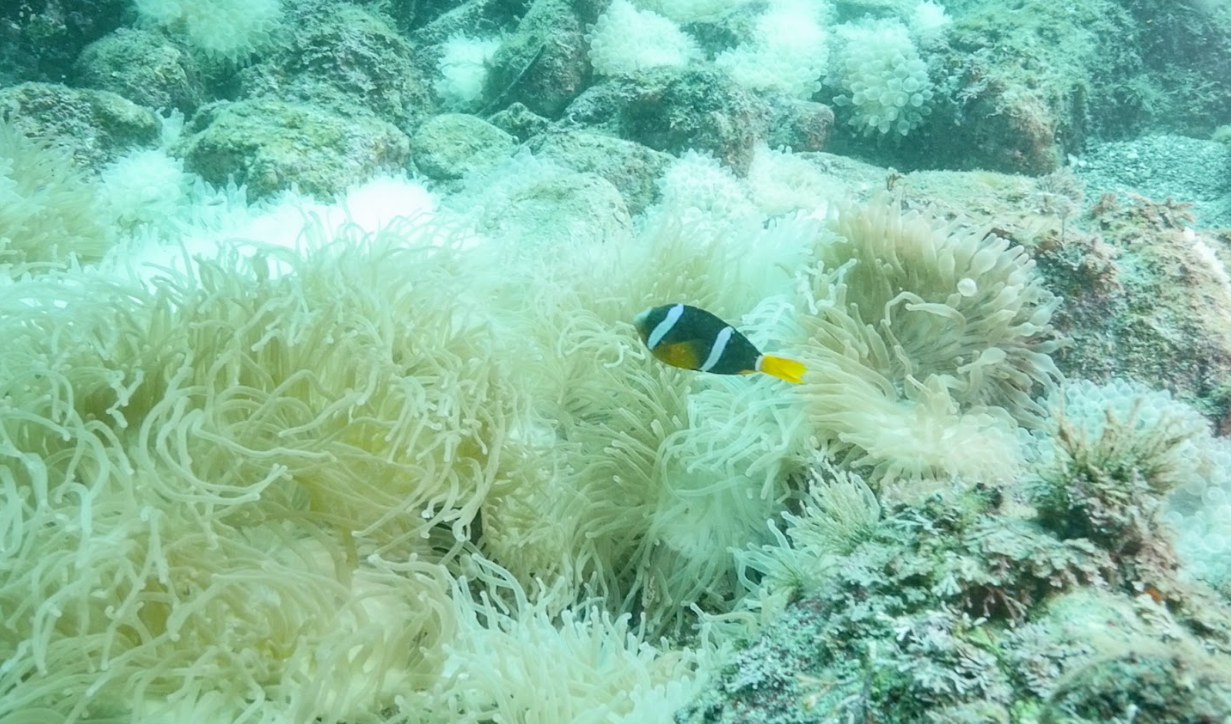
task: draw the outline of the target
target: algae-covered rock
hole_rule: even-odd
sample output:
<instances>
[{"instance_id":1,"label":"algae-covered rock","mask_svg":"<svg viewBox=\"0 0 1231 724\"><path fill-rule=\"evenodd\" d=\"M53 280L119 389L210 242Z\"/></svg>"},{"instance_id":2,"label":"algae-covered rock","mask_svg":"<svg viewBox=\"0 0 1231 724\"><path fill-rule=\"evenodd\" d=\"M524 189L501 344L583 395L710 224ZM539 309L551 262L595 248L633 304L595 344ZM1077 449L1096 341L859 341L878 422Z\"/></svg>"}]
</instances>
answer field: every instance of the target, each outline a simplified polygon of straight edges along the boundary
<instances>
[{"instance_id":1,"label":"algae-covered rock","mask_svg":"<svg viewBox=\"0 0 1231 724\"><path fill-rule=\"evenodd\" d=\"M710 153L738 174L746 173L751 163L755 146L764 136L770 114L765 101L721 73L713 70L658 69L634 78L613 78L589 89L570 105L565 115L569 123L602 130L642 144L655 150L677 155L693 150Z\"/></svg>"},{"instance_id":2,"label":"algae-covered rock","mask_svg":"<svg viewBox=\"0 0 1231 724\"><path fill-rule=\"evenodd\" d=\"M430 178L441 180L457 180L470 171L491 167L512 153L517 143L511 136L498 128L476 117L463 114L443 114L434 117L419 128L413 137L414 159L417 169Z\"/></svg>"},{"instance_id":3,"label":"algae-covered rock","mask_svg":"<svg viewBox=\"0 0 1231 724\"><path fill-rule=\"evenodd\" d=\"M302 192L323 197L331 196L379 172L404 168L409 158L409 139L394 126L370 115L343 116L318 107L271 99L223 102L204 107L191 121L177 150L185 159L187 167L213 184L225 184L230 179L247 186L250 198L258 198L297 186Z\"/></svg>"},{"instance_id":4,"label":"algae-covered rock","mask_svg":"<svg viewBox=\"0 0 1231 724\"><path fill-rule=\"evenodd\" d=\"M635 99L627 111L629 137L654 149L679 154L687 150L709 151L738 173L746 171L751 162L752 152L763 124L763 106L751 93L721 74L713 71L687 71L673 78L660 87Z\"/></svg>"},{"instance_id":5,"label":"algae-covered rock","mask_svg":"<svg viewBox=\"0 0 1231 724\"><path fill-rule=\"evenodd\" d=\"M271 96L293 103L310 104L345 115L354 113L371 114L402 129L409 129L421 122L431 110L430 95L413 63L411 46L383 16L350 4L312 2L297 5L291 17L287 42L274 50L263 61L241 71L239 75L242 92L249 97Z\"/></svg>"},{"instance_id":6,"label":"algae-covered rock","mask_svg":"<svg viewBox=\"0 0 1231 724\"><path fill-rule=\"evenodd\" d=\"M495 57L486 95L504 105L511 102L521 102L536 113L552 118L558 117L569 103L584 87L589 78L589 66L586 56L588 49L583 23L568 0L535 0L513 33L505 39Z\"/></svg>"},{"instance_id":7,"label":"algae-covered rock","mask_svg":"<svg viewBox=\"0 0 1231 724\"><path fill-rule=\"evenodd\" d=\"M17 130L27 136L46 140L69 151L77 163L94 168L114 159L133 146L149 146L158 140L160 123L153 112L111 92L73 89L62 85L29 82L0 90L0 116L9 118Z\"/></svg>"},{"instance_id":8,"label":"algae-covered rock","mask_svg":"<svg viewBox=\"0 0 1231 724\"><path fill-rule=\"evenodd\" d=\"M1129 551L1115 555L1085 537L1062 540L1040 526L1000 492L986 488L938 494L919 504L890 504L870 535L846 554L828 547L817 531L839 528L851 508L810 497L804 516L786 516L790 545L745 555L769 584L804 594L735 655L676 721L690 722L861 722L871 713L887 724L939 721L959 723L1133 721L1134 711L1160 722L1222 721L1231 714L1231 688L1227 607L1201 586L1179 586L1164 594L1129 578L1144 569Z\"/></svg>"},{"instance_id":9,"label":"algae-covered rock","mask_svg":"<svg viewBox=\"0 0 1231 724\"><path fill-rule=\"evenodd\" d=\"M1124 42L1138 32L1124 9L1110 0L1076 4L1045 1L1028 2L1025 10L991 3L956 18L948 35L950 51L943 67L943 101L938 104L933 122L938 141L933 150L941 164L956 168L981 169L1037 175L1049 173L1062 166L1067 154L1079 152L1089 134L1105 131L1110 113L1092 111L1115 101L1100 95L1111 84L1091 86L1091 76L1122 84L1135 73L1140 60L1133 42Z\"/></svg>"},{"instance_id":10,"label":"algae-covered rock","mask_svg":"<svg viewBox=\"0 0 1231 724\"><path fill-rule=\"evenodd\" d=\"M9 0L0 4L0 87L19 80L61 81L70 74L73 62L83 47L107 34L122 23L128 0Z\"/></svg>"},{"instance_id":11,"label":"algae-covered rock","mask_svg":"<svg viewBox=\"0 0 1231 724\"><path fill-rule=\"evenodd\" d=\"M446 202L449 207L466 213L472 221L474 231L486 238L497 240L504 249L593 248L595 243L628 244L632 238L633 224L626 203L619 190L610 182L596 173L574 171L550 159L536 157L525 150L495 167L468 175L460 185L460 191Z\"/></svg>"},{"instance_id":12,"label":"algae-covered rock","mask_svg":"<svg viewBox=\"0 0 1231 724\"><path fill-rule=\"evenodd\" d=\"M660 176L671 160L670 156L633 142L604 135L577 130L542 135L532 140L528 147L541 157L550 159L577 171L594 173L604 178L618 189L633 213L644 211L659 195L654 180Z\"/></svg>"},{"instance_id":13,"label":"algae-covered rock","mask_svg":"<svg viewBox=\"0 0 1231 724\"><path fill-rule=\"evenodd\" d=\"M1170 389L1217 421L1224 432L1231 428L1231 337L1226 323L1231 311L1231 282L1226 269L1231 257L1217 236L1190 228L1194 222L1189 204L1131 196L1124 200L1109 193L1094 201L1081 223L1089 230L1058 236L1041 256L1041 265L1066 304L1057 318L1059 328L1073 340L1056 358L1063 370L1102 382L1117 376Z\"/></svg>"},{"instance_id":14,"label":"algae-covered rock","mask_svg":"<svg viewBox=\"0 0 1231 724\"><path fill-rule=\"evenodd\" d=\"M787 97L772 99L770 106L770 116L766 133L766 144L772 148L788 148L796 152L814 152L824 150L828 144L834 123L834 113L830 107L820 103Z\"/></svg>"},{"instance_id":15,"label":"algae-covered rock","mask_svg":"<svg viewBox=\"0 0 1231 724\"><path fill-rule=\"evenodd\" d=\"M113 92L147 108L156 109L176 109L191 114L202 102L204 93L195 59L161 33L145 30L122 28L86 47L76 62L75 71L79 82L87 87Z\"/></svg>"},{"instance_id":16,"label":"algae-covered rock","mask_svg":"<svg viewBox=\"0 0 1231 724\"><path fill-rule=\"evenodd\" d=\"M534 136L547 131L553 126L551 121L531 111L523 104L516 102L488 117L489 122L513 136L519 141L524 142Z\"/></svg>"}]
</instances>

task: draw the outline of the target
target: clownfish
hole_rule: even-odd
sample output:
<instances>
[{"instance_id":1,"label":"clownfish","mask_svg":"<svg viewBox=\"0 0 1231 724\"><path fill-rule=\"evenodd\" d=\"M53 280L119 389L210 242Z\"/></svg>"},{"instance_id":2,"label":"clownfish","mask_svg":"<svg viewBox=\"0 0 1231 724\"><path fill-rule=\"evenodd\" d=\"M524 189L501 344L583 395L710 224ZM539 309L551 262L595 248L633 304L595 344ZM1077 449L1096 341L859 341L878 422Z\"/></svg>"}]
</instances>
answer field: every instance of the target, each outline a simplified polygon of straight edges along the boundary
<instances>
[{"instance_id":1,"label":"clownfish","mask_svg":"<svg viewBox=\"0 0 1231 724\"><path fill-rule=\"evenodd\" d=\"M699 308L678 303L650 308L636 315L634 323L642 339L655 358L667 364L680 368L720 374L746 374L762 372L792 383L800 383L807 367L799 361L762 354L745 336L721 319L711 313Z\"/></svg>"}]
</instances>

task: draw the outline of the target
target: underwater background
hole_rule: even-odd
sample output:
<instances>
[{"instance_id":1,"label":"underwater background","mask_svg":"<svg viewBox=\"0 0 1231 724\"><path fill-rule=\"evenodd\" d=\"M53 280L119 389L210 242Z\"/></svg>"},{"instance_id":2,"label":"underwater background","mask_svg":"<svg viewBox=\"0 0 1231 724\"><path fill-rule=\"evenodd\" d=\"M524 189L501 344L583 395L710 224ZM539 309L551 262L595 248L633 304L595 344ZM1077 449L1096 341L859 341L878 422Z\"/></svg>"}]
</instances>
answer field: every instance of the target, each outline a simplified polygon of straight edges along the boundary
<instances>
[{"instance_id":1,"label":"underwater background","mask_svg":"<svg viewBox=\"0 0 1231 724\"><path fill-rule=\"evenodd\" d=\"M0 724L243 722L1031 724L1231 722L1231 69L1231 4L1220 0L5 0L0 6ZM647 346L634 321L643 310L680 303L710 311L765 352L806 366L798 384L766 374L719 375Z\"/></svg>"}]
</instances>

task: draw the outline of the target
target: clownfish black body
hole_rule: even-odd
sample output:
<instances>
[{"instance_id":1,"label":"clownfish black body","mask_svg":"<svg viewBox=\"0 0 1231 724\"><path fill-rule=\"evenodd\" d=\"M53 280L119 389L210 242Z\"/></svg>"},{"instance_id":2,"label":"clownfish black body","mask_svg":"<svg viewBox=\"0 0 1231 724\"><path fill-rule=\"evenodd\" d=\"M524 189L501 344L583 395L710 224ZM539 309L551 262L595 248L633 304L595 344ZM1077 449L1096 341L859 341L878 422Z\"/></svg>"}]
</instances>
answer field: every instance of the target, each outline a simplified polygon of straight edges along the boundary
<instances>
[{"instance_id":1,"label":"clownfish black body","mask_svg":"<svg viewBox=\"0 0 1231 724\"><path fill-rule=\"evenodd\" d=\"M634 323L642 339L653 355L662 362L676 367L720 374L746 374L762 372L792 383L800 383L806 367L798 361L763 354L743 335L717 316L699 308L681 304L670 304L647 309L636 316Z\"/></svg>"}]
</instances>

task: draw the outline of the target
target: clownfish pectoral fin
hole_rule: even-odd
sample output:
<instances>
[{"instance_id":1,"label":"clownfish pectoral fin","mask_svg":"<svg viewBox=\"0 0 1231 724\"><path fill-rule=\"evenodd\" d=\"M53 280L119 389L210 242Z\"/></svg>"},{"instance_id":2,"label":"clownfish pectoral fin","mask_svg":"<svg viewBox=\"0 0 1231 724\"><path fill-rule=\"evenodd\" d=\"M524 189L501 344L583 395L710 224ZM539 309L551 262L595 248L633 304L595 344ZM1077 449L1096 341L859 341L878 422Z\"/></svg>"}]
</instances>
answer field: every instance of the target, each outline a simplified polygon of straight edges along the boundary
<instances>
[{"instance_id":1,"label":"clownfish pectoral fin","mask_svg":"<svg viewBox=\"0 0 1231 724\"><path fill-rule=\"evenodd\" d=\"M685 369L695 370L700 367L701 363L695 344L686 342L671 344L660 344L652 350L652 354L661 361L672 366Z\"/></svg>"},{"instance_id":2,"label":"clownfish pectoral fin","mask_svg":"<svg viewBox=\"0 0 1231 724\"><path fill-rule=\"evenodd\" d=\"M800 362L795 360L769 355L763 355L758 362L758 369L762 372L794 384L802 383L802 376L806 371L806 366Z\"/></svg>"}]
</instances>

